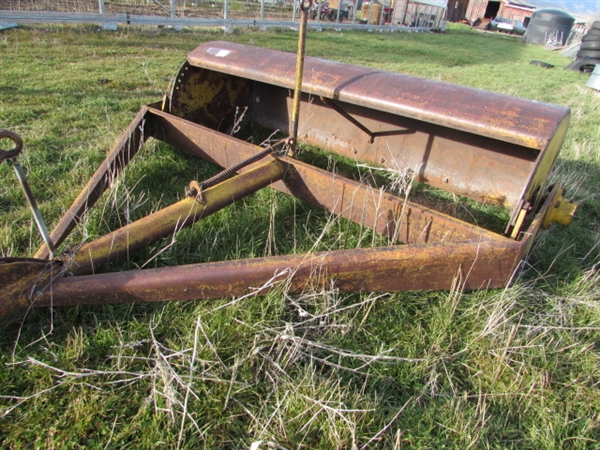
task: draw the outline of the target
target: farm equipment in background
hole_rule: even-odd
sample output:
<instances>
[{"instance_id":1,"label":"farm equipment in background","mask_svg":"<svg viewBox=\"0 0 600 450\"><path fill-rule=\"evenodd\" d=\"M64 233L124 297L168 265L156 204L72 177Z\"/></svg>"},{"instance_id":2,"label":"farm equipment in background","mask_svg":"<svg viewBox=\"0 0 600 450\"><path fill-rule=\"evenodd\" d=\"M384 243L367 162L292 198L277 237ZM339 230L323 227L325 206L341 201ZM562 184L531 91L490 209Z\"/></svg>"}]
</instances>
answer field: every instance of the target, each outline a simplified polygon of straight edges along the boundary
<instances>
[{"instance_id":1,"label":"farm equipment in background","mask_svg":"<svg viewBox=\"0 0 600 450\"><path fill-rule=\"evenodd\" d=\"M545 185L566 133L570 114L569 108L409 76L304 56L305 25L310 5L304 3L298 55L228 42L203 43L189 54L164 101L143 107L33 258L0 258L0 317L32 307L219 298L245 295L261 285L260 294L268 292L267 282L283 275L291 292L300 292L315 282L332 284L344 291L405 291L463 289L503 288L510 282L539 230L555 222L569 224L577 206L564 199L562 189ZM384 246L132 270L112 273L102 269L151 243L167 237L222 208L267 186L386 236L391 244ZM83 245L71 254L60 254L61 245L148 139L155 139L227 169L207 181L190 181L185 199ZM299 144L307 144L376 168L408 174L415 180L449 196L492 205L509 212L502 231L492 230L447 214L437 203L404 197L303 161ZM229 135L240 110L245 110L244 124L280 132L282 139L263 148ZM16 149L2 158L13 161L21 146L11 134Z\"/></svg>"},{"instance_id":2,"label":"farm equipment in background","mask_svg":"<svg viewBox=\"0 0 600 450\"><path fill-rule=\"evenodd\" d=\"M361 4L361 23L375 25L389 23L391 19L393 10L390 3L386 1L382 2L378 0L364 0ZM411 23L411 26L420 26L416 23Z\"/></svg>"},{"instance_id":3,"label":"farm equipment in background","mask_svg":"<svg viewBox=\"0 0 600 450\"><path fill-rule=\"evenodd\" d=\"M323 1L314 3L309 13L309 17L311 20L315 20L337 22L342 22L350 19L350 12L352 8L352 3L336 0L332 0L330 1ZM338 16L338 7L339 9L339 19Z\"/></svg>"}]
</instances>

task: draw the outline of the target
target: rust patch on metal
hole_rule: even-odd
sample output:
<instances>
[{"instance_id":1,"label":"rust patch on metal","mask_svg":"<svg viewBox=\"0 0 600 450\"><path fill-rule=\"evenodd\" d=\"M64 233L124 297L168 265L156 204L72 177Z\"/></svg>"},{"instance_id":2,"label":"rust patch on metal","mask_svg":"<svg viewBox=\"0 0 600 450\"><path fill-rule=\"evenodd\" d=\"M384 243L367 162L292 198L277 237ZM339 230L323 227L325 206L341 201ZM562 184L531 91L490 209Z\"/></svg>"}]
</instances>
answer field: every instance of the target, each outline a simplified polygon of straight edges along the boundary
<instances>
[{"instance_id":1,"label":"rust patch on metal","mask_svg":"<svg viewBox=\"0 0 600 450\"><path fill-rule=\"evenodd\" d=\"M282 283L293 292L300 292L315 283L328 282L346 291L378 291L498 288L508 285L539 229L553 222L568 224L576 211L558 186L546 196L541 190L562 145L570 117L568 108L355 66L305 57L302 84L295 74L296 55L226 42L205 43L190 53L162 107L153 104L143 108L50 235L58 247L150 136L227 169L210 180L190 182L190 197L82 246L74 254L50 262L44 246L29 260L0 259L0 316L34 305L63 305L220 298L256 292L264 293ZM253 192L268 186L387 236L390 246L209 263L112 273L94 274L100 267L175 232ZM253 145L228 135L244 109L244 121L286 134L298 132L297 141L315 145L358 162L403 173L411 171L415 179L452 194L502 206L511 213L503 235L450 216L443 211L302 162L293 154ZM280 147L294 150L295 138L280 141ZM66 269L76 276L61 277ZM294 87L299 95L294 100L291 94Z\"/></svg>"},{"instance_id":2,"label":"rust patch on metal","mask_svg":"<svg viewBox=\"0 0 600 450\"><path fill-rule=\"evenodd\" d=\"M28 308L34 305L38 296L47 289L53 279L57 277L62 271L62 263L58 261L46 261L30 258L0 258L0 278L1 282L0 305L0 318L8 317L22 313Z\"/></svg>"}]
</instances>

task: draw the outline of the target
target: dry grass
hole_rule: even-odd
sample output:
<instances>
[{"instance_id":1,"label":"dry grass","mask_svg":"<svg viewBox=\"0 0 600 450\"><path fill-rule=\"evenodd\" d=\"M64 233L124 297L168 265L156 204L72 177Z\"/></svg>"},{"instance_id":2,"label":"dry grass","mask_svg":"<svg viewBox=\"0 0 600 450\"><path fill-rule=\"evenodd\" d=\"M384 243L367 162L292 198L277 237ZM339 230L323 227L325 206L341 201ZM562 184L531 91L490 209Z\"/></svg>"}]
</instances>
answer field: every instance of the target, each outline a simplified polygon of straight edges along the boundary
<instances>
[{"instance_id":1,"label":"dry grass","mask_svg":"<svg viewBox=\"0 0 600 450\"><path fill-rule=\"evenodd\" d=\"M354 449L419 447L424 448L595 448L600 441L599 353L600 323L598 198L595 189L600 180L597 140L600 120L596 93L586 91L578 74L546 71L543 79L528 60L560 58L497 36L480 37L459 27L445 35L398 36L311 34L309 50L315 56L334 57L472 84L569 105L573 110L572 126L552 179L564 185L580 204L579 216L570 228L541 233L513 284L504 290L464 293L460 278L450 292L425 293L343 294L330 285L316 285L299 296L288 292L289 271L273 274L266 297L258 296L265 286L256 286L252 295L209 302L64 308L31 312L20 325L3 324L1 335L0 438L5 448L323 448ZM43 28L10 31L0 42L8 64L0 66L1 86L0 126L18 130L28 141L25 162L45 217L56 220L140 105L155 100L187 51L201 40L223 38L219 33L124 31L109 36L87 27ZM388 242L362 226L354 226L267 190L135 256L131 266L186 263L212 257L223 259L374 245ZM72 237L73 246L175 200L191 177L204 180L215 171L158 144L148 146ZM26 209L4 166L0 166L0 245L3 255L25 255L38 243ZM279 48L294 47L295 35L246 32L228 38ZM415 196L410 170L391 175L399 191ZM498 45L513 57L513 63L489 62ZM364 182L380 174L361 166ZM108 88L89 80L111 78ZM410 67L405 54L416 55Z\"/></svg>"}]
</instances>

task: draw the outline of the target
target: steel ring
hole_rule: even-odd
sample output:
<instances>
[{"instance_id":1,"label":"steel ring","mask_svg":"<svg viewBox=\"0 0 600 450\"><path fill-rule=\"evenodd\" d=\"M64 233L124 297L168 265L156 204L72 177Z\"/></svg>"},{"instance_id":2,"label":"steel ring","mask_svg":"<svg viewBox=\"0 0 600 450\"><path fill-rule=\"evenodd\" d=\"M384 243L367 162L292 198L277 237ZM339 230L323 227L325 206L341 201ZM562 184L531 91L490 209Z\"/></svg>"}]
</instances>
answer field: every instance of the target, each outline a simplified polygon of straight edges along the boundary
<instances>
[{"instance_id":1,"label":"steel ring","mask_svg":"<svg viewBox=\"0 0 600 450\"><path fill-rule=\"evenodd\" d=\"M12 140L15 145L14 149L8 150L0 150L0 163L6 159L15 157L22 151L23 147L23 141L21 137L17 134L8 130L0 130L0 140L4 139L8 139Z\"/></svg>"}]
</instances>

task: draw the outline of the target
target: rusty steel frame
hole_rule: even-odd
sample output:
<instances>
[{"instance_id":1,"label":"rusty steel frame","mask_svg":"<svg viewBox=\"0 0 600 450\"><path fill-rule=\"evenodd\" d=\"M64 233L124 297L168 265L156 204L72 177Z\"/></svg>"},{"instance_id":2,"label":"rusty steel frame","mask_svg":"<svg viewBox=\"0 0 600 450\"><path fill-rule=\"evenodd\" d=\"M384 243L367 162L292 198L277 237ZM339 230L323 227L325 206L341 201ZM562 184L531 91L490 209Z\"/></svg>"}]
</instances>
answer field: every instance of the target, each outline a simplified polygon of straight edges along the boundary
<instances>
[{"instance_id":1,"label":"rusty steel frame","mask_svg":"<svg viewBox=\"0 0 600 450\"><path fill-rule=\"evenodd\" d=\"M205 44L193 51L179 73L170 96L163 103L144 106L51 233L51 240L57 248L149 138L159 139L183 151L223 167L237 167L241 161L250 161L233 177L205 189L195 181L192 196L82 246L73 255L51 259L47 245L40 246L33 259L0 259L0 277L12 284L1 296L0 316L25 307L217 298L267 292L281 282L292 292L299 292L315 283L332 282L340 289L350 291L380 291L500 288L508 284L525 257L537 232L552 222L568 224L576 207L563 198L563 190L556 186L547 196L540 191L564 138L569 116L569 109L404 76L306 58L301 100L303 111L299 123L290 93L296 82L288 66L294 55L235 44L218 42ZM398 245L125 271L116 273L96 273L104 264L124 258L132 251L170 235L266 185L376 231ZM272 153L221 131L219 127L232 123L232 108L249 108L249 121L286 133L299 126L298 142L321 145L331 151L390 169L415 167L415 179L483 202L494 202L512 212L506 234L493 232L404 198L301 161L293 154ZM457 97L470 96L469 106L457 110ZM256 65L269 70L249 70ZM501 109L489 112L489 104Z\"/></svg>"},{"instance_id":2,"label":"rusty steel frame","mask_svg":"<svg viewBox=\"0 0 600 450\"><path fill-rule=\"evenodd\" d=\"M299 126L299 140L360 161L368 161L391 169L410 168L417 172L418 180L438 188L477 200L498 204L514 211L521 199L530 200L547 177L563 142L570 117L570 108L410 76L314 58L306 57L304 67L302 114ZM252 113L252 121L270 129L291 130L292 99L289 93L295 84L294 54L219 41L202 44L190 53L173 89L168 110L180 117L216 128L207 111L218 109L223 117L232 108L223 109L223 86L237 105L247 106ZM215 91L214 101L198 102L198 90L208 86ZM380 137L374 140L340 113L340 109Z\"/></svg>"},{"instance_id":3,"label":"rusty steel frame","mask_svg":"<svg viewBox=\"0 0 600 450\"><path fill-rule=\"evenodd\" d=\"M62 262L35 260L16 261L19 273L32 273L21 281L29 286L36 280L35 287L27 295L39 306L199 299L243 295L263 286L269 280L284 281L292 292L298 292L313 283L333 280L340 289L354 291L432 290L449 289L458 281L464 289L496 288L506 286L524 257L551 204L548 200L519 241L492 232L358 182L353 181L286 156L267 156L268 161L245 168L239 176L205 191L207 204L213 204L211 189L222 192L217 198L228 204L234 189L237 199L275 181L271 186L330 212L360 223L405 245L221 262L88 275L111 257L118 257L153 240L169 235L187 220L190 226L202 212L202 205L193 198L185 199L174 205L83 246L73 257ZM120 169L108 161L123 160L123 153L130 155L130 142L135 136L156 137L181 149L221 165L232 162L232 144L236 149L235 158L243 159L264 149L146 106L135 127L130 127L98 171L74 203L75 208L82 200L89 208L108 185L104 180L114 179ZM56 228L73 228L82 215L67 214ZM15 292L6 314L16 306L30 305L22 299L22 292ZM147 224L164 223L164 217L169 221L163 228ZM265 171L263 176L256 177L257 170ZM76 274L72 277L61 277L63 273ZM264 294L272 285L261 290Z\"/></svg>"}]
</instances>

